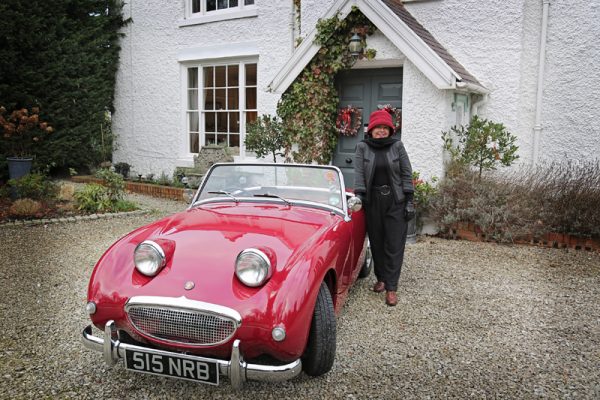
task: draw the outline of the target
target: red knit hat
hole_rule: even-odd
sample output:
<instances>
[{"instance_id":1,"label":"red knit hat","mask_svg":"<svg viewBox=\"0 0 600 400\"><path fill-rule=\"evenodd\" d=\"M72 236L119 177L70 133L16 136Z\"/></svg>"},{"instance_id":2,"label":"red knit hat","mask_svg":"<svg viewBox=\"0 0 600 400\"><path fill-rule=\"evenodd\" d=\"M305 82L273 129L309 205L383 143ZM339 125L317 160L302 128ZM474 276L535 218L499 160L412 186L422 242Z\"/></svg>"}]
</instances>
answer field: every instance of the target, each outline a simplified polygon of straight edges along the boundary
<instances>
[{"instance_id":1,"label":"red knit hat","mask_svg":"<svg viewBox=\"0 0 600 400\"><path fill-rule=\"evenodd\" d=\"M369 118L368 131L369 133L375 127L380 125L384 125L390 128L390 134L394 134L395 128L393 124L392 117L388 111L382 109L372 112Z\"/></svg>"}]
</instances>

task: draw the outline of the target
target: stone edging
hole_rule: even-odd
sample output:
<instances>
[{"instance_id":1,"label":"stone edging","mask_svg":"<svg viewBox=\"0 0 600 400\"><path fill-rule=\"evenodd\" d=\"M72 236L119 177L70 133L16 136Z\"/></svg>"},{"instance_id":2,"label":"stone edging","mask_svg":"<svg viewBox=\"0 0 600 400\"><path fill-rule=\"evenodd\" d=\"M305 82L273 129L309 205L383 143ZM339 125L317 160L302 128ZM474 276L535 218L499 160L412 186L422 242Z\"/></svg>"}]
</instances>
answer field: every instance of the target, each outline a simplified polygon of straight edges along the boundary
<instances>
[{"instance_id":1,"label":"stone edging","mask_svg":"<svg viewBox=\"0 0 600 400\"><path fill-rule=\"evenodd\" d=\"M46 218L30 220L17 220L0 222L0 229L5 227L24 226L29 226L44 225L58 223L70 223L101 219L107 219L121 217L134 216L147 214L151 212L151 210L137 210L133 211L112 213L94 214L54 218Z\"/></svg>"}]
</instances>

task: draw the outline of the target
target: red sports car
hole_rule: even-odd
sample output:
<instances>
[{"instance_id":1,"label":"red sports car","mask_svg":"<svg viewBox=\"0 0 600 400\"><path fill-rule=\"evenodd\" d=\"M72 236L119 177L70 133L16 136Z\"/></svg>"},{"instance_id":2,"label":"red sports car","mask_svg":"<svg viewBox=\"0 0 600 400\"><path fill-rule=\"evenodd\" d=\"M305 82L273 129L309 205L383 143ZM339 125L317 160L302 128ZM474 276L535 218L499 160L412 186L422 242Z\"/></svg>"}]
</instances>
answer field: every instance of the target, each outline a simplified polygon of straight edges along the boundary
<instances>
[{"instance_id":1,"label":"red sports car","mask_svg":"<svg viewBox=\"0 0 600 400\"><path fill-rule=\"evenodd\" d=\"M365 220L359 199L346 190L340 170L332 166L285 164L216 164L209 170L188 209L133 231L113 244L96 264L89 284L87 310L94 325L105 333L95 336L91 325L83 329L83 341L88 348L102 352L109 366L122 360L128 370L218 385L222 376L227 376L234 387L240 387L245 380L281 381L293 378L302 371L311 376L323 375L332 368L336 347L336 318L356 278L367 276L371 268L365 231Z\"/></svg>"}]
</instances>

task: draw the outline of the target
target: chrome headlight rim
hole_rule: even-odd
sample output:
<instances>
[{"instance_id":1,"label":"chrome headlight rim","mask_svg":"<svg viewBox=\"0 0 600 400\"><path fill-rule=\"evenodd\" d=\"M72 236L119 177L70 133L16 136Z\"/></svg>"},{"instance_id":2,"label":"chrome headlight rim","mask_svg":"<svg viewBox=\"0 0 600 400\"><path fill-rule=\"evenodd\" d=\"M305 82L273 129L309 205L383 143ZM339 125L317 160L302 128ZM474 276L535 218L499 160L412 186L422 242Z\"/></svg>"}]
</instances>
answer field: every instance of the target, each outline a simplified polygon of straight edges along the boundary
<instances>
[{"instance_id":1,"label":"chrome headlight rim","mask_svg":"<svg viewBox=\"0 0 600 400\"><path fill-rule=\"evenodd\" d=\"M134 264L137 271L146 276L152 277L157 275L160 271L166 264L166 256L164 251L162 247L157 243L151 240L144 240L143 242L139 243L136 247L134 251ZM136 256L138 252L142 247L147 247L154 251L157 257L157 259L155 267L149 270L147 270L140 266L136 261Z\"/></svg>"},{"instance_id":2,"label":"chrome headlight rim","mask_svg":"<svg viewBox=\"0 0 600 400\"><path fill-rule=\"evenodd\" d=\"M235 265L235 271L236 275L240 282L249 287L259 287L265 284L271 275L272 269L271 260L264 252L259 249L255 248L248 248L241 251L236 258ZM258 256L260 260L264 263L266 271L264 273L261 278L255 281L249 281L244 278L239 269L240 262L243 258L243 257L250 255Z\"/></svg>"}]
</instances>

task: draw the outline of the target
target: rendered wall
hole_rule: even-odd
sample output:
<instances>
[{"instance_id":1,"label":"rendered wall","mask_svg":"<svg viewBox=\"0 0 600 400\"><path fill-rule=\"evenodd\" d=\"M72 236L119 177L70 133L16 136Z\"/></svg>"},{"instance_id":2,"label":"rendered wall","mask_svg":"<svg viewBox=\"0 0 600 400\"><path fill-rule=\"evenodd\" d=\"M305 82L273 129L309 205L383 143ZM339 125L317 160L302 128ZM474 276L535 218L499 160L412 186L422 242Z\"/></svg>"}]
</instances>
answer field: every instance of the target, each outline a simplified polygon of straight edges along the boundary
<instances>
[{"instance_id":1,"label":"rendered wall","mask_svg":"<svg viewBox=\"0 0 600 400\"><path fill-rule=\"evenodd\" d=\"M131 0L125 6L126 17L132 16L133 22L126 27L117 82L113 128L119 139L114 159L131 163L135 173L171 173L175 167L185 165L187 138L182 114L184 106L182 99L183 82L181 64L177 60L179 50L233 43L256 42L259 48L258 77L258 113L274 113L279 95L266 92L266 87L291 55L293 38L292 0L267 1L257 0L259 16L183 27L178 26L184 15L183 1L174 2ZM521 163L531 163L535 115L542 0L434 0L406 3L406 7L449 51L469 71L491 92L485 104L478 110L481 116L503 123L517 136ZM543 100L540 157L544 159L569 159L598 158L600 147L600 50L596 40L600 35L600 3L586 0L551 0ZM391 43L380 34L376 34L368 45L379 50L377 60L399 60L404 63L403 114L403 137L415 168L427 176L440 175L442 159L440 134L455 123L451 108L454 93L437 89L400 53L390 49ZM335 1L331 0L302 0L301 33L304 37Z\"/></svg>"}]
</instances>

